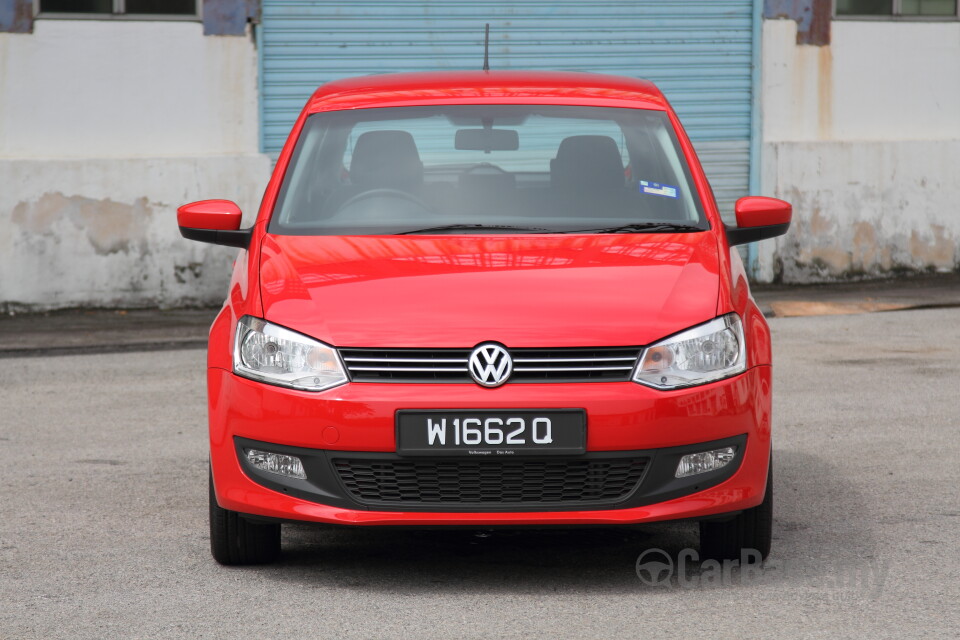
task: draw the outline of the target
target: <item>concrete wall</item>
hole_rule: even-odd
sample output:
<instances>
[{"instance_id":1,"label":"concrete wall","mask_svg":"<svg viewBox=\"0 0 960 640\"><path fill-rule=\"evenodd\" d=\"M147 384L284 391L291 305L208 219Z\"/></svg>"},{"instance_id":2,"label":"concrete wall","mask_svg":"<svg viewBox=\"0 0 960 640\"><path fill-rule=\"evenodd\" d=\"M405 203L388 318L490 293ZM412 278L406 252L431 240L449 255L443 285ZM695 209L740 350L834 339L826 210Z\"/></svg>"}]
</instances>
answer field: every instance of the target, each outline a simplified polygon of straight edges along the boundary
<instances>
[{"instance_id":1,"label":"concrete wall","mask_svg":"<svg viewBox=\"0 0 960 640\"><path fill-rule=\"evenodd\" d=\"M763 193L787 199L794 204L794 226L785 238L761 244L758 260L758 279L802 282L857 277L876 277L904 271L960 269L960 55L960 22L833 21L831 43L821 46L797 45L797 23L791 20L765 20L763 25L762 148L761 180Z\"/></svg>"},{"instance_id":2,"label":"concrete wall","mask_svg":"<svg viewBox=\"0 0 960 640\"><path fill-rule=\"evenodd\" d=\"M258 153L256 51L250 37L204 36L200 22L53 20L37 20L32 34L0 34L0 211L0 308L209 304L222 300L234 251L181 240L176 225L175 207L192 200L216 197L235 199L245 211L245 220L251 220L269 175L270 159Z\"/></svg>"},{"instance_id":3,"label":"concrete wall","mask_svg":"<svg viewBox=\"0 0 960 640\"><path fill-rule=\"evenodd\" d=\"M209 197L234 198L251 219L269 175L269 160L258 152L256 49L250 36L204 36L200 22L39 20L31 33L0 33L0 229L0 308L217 303L222 295L233 250L183 241L176 232L175 207L184 202ZM793 282L881 275L906 270L957 269L960 264L960 114L960 22L833 21L821 44L798 44L796 20L764 20L762 51L762 193L786 198L795 204L795 223L788 237L760 244L757 278Z\"/></svg>"}]
</instances>

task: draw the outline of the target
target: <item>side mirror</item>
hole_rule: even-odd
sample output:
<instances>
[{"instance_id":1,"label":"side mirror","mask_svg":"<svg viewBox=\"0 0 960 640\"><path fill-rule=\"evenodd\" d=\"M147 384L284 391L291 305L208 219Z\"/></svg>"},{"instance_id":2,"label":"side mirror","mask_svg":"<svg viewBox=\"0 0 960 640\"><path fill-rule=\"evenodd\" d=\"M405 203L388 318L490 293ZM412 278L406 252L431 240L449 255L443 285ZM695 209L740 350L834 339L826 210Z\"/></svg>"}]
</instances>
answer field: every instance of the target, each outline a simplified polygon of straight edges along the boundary
<instances>
[{"instance_id":1,"label":"side mirror","mask_svg":"<svg viewBox=\"0 0 960 640\"><path fill-rule=\"evenodd\" d=\"M790 203L778 199L758 196L741 197L736 203L735 208L737 227L725 227L726 235L730 246L754 242L782 235L786 233L790 225L792 214L792 207Z\"/></svg>"},{"instance_id":2,"label":"side mirror","mask_svg":"<svg viewBox=\"0 0 960 640\"><path fill-rule=\"evenodd\" d=\"M177 219L181 235L185 238L198 241L246 249L249 245L252 229L240 229L242 212L236 204L228 200L204 200L183 205L177 209Z\"/></svg>"}]
</instances>

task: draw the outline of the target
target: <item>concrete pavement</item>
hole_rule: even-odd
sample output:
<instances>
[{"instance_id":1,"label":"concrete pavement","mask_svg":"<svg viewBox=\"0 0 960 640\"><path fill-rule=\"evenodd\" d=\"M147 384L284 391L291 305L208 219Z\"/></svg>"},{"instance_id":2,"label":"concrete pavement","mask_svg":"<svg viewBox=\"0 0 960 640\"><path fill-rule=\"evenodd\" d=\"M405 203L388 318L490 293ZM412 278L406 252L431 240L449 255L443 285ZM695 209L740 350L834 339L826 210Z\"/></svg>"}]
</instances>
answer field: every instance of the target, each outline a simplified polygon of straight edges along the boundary
<instances>
[{"instance_id":1,"label":"concrete pavement","mask_svg":"<svg viewBox=\"0 0 960 640\"><path fill-rule=\"evenodd\" d=\"M0 369L0 621L0 638L14 640L129 638L437 638L635 638L700 636L706 638L959 638L960 630L960 518L956 388L960 370L960 309L930 309L917 311L772 319L774 358L774 540L772 556L759 573L731 571L719 577L694 563L660 587L646 584L635 568L644 553L660 549L676 561L697 544L695 524L671 523L632 529L477 531L328 530L285 524L282 562L264 567L224 568L210 558L207 528L207 443L202 349L5 359Z\"/></svg>"},{"instance_id":2,"label":"concrete pavement","mask_svg":"<svg viewBox=\"0 0 960 640\"><path fill-rule=\"evenodd\" d=\"M926 274L892 279L806 285L757 285L753 287L754 295L763 311L769 317L787 317L832 315L913 309L955 307L960 306L960 272Z\"/></svg>"},{"instance_id":3,"label":"concrete pavement","mask_svg":"<svg viewBox=\"0 0 960 640\"><path fill-rule=\"evenodd\" d=\"M42 313L0 315L0 357L16 357L196 348L205 346L207 331L217 312L215 308L169 310L151 309L123 310L70 310ZM910 309L960 306L960 273L946 273L873 281L811 285L758 285L754 287L755 299L768 317L790 317L845 314Z\"/></svg>"}]
</instances>

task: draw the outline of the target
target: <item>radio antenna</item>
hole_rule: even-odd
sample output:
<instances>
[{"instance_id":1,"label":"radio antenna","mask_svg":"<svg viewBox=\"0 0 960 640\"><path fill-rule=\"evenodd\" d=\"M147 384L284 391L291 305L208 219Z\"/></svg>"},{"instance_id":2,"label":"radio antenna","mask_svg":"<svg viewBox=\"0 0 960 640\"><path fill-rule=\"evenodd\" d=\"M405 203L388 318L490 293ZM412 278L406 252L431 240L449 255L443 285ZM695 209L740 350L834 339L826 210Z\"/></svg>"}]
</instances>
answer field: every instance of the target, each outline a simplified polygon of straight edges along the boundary
<instances>
[{"instance_id":1,"label":"radio antenna","mask_svg":"<svg viewBox=\"0 0 960 640\"><path fill-rule=\"evenodd\" d=\"M489 71L489 35L490 27L489 23L486 23L485 28L484 53L483 71Z\"/></svg>"}]
</instances>

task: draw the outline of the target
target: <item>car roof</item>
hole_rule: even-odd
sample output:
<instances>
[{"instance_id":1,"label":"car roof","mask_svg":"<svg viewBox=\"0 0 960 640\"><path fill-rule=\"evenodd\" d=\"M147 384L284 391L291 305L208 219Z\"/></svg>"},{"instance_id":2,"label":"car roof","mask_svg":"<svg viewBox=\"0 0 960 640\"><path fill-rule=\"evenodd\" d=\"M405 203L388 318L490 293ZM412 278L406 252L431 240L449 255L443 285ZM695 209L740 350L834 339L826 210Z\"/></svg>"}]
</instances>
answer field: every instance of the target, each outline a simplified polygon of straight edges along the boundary
<instances>
[{"instance_id":1,"label":"car roof","mask_svg":"<svg viewBox=\"0 0 960 640\"><path fill-rule=\"evenodd\" d=\"M329 82L318 88L306 105L306 113L346 109L439 104L553 104L623 107L669 110L669 105L660 90L650 81L630 77L578 72L534 71L441 71L361 76Z\"/></svg>"}]
</instances>

